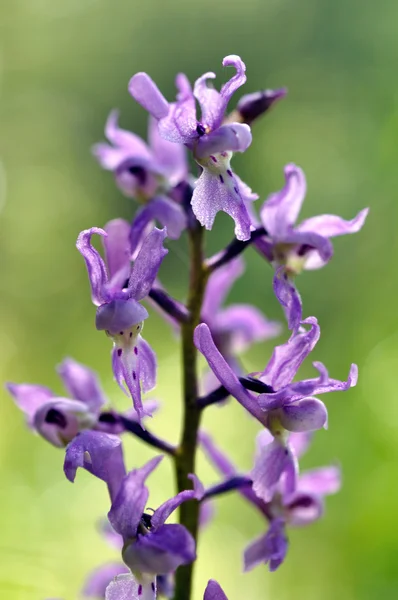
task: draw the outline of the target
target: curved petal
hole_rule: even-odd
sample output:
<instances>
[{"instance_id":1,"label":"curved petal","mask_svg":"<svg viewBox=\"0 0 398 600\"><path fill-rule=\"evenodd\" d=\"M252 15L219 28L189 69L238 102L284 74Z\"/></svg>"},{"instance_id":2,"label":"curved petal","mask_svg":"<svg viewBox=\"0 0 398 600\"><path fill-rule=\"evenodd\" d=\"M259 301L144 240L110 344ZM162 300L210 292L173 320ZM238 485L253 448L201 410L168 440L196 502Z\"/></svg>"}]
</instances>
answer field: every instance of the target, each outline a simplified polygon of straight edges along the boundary
<instances>
[{"instance_id":1,"label":"curved petal","mask_svg":"<svg viewBox=\"0 0 398 600\"><path fill-rule=\"evenodd\" d=\"M85 261L88 273L91 289L92 300L95 305L98 306L107 300L104 296L104 289L108 281L108 274L103 260L99 253L91 244L91 238L94 233L104 237L107 235L105 231L97 227L93 227L80 233L78 237L76 245L78 250L83 257Z\"/></svg>"},{"instance_id":2,"label":"curved petal","mask_svg":"<svg viewBox=\"0 0 398 600\"><path fill-rule=\"evenodd\" d=\"M208 72L199 77L195 82L193 92L194 97L198 100L201 111L201 123L204 129L211 129L215 128L218 121L221 122L222 116L219 120L220 104L220 93L211 85L207 85L207 81L217 78L214 72Z\"/></svg>"},{"instance_id":3,"label":"curved petal","mask_svg":"<svg viewBox=\"0 0 398 600\"><path fill-rule=\"evenodd\" d=\"M179 566L192 562L196 557L195 542L192 536L182 525L176 524L170 524L162 526L154 532L150 531L147 535L139 535L137 541L133 542L125 547L123 551L123 559L132 571L156 575L169 573L175 571Z\"/></svg>"},{"instance_id":4,"label":"curved petal","mask_svg":"<svg viewBox=\"0 0 398 600\"><path fill-rule=\"evenodd\" d=\"M89 431L85 431L79 435L67 446L64 464L64 471L66 476L69 481L74 482L78 466L83 468L95 476L107 483L112 502L116 496L126 471L125 470L123 455L122 444L119 437L99 432Z\"/></svg>"},{"instance_id":5,"label":"curved petal","mask_svg":"<svg viewBox=\"0 0 398 600\"><path fill-rule=\"evenodd\" d=\"M300 295L294 284L289 280L285 271L284 267L280 267L275 273L273 281L273 290L279 302L283 308L288 322L288 327L290 330L297 331L300 325L302 318L302 304Z\"/></svg>"},{"instance_id":6,"label":"curved petal","mask_svg":"<svg viewBox=\"0 0 398 600\"><path fill-rule=\"evenodd\" d=\"M251 221L245 205L239 193L238 187L232 182L232 189L229 184L229 180L225 179L223 175L215 174L205 168L197 182L192 198L191 204L194 214L199 221L206 229L211 230L215 219L216 214L220 211L226 212L235 221L235 234L238 240L249 240L251 233Z\"/></svg>"},{"instance_id":7,"label":"curved petal","mask_svg":"<svg viewBox=\"0 0 398 600\"><path fill-rule=\"evenodd\" d=\"M331 243L328 239L317 232L311 231L305 232L294 229L286 232L283 239L283 243L294 245L297 247L296 254L305 261L307 253L316 251L319 255L324 265L333 257L333 247Z\"/></svg>"},{"instance_id":8,"label":"curved petal","mask_svg":"<svg viewBox=\"0 0 398 600\"><path fill-rule=\"evenodd\" d=\"M291 433L289 436L289 445L297 458L299 458L305 453L309 446L312 440L313 434L310 432L301 432L299 433Z\"/></svg>"},{"instance_id":9,"label":"curved petal","mask_svg":"<svg viewBox=\"0 0 398 600\"><path fill-rule=\"evenodd\" d=\"M287 466L290 459L288 450L277 440L275 440L268 445L257 449L255 463L251 473L253 481L253 489L257 496L265 502L270 502L274 494L280 479Z\"/></svg>"},{"instance_id":10,"label":"curved petal","mask_svg":"<svg viewBox=\"0 0 398 600\"><path fill-rule=\"evenodd\" d=\"M65 447L82 429L90 429L96 424L96 416L91 413L88 406L82 402L65 398L55 398L50 401L39 408L36 412L33 419L33 426L40 435L57 447Z\"/></svg>"},{"instance_id":11,"label":"curved petal","mask_svg":"<svg viewBox=\"0 0 398 600\"><path fill-rule=\"evenodd\" d=\"M268 364L261 375L261 379L270 384L276 391L291 383L303 361L311 352L317 343L320 337L320 329L315 317L310 317L302 322L302 324L310 324L310 330L293 334L287 343L275 347L274 351Z\"/></svg>"},{"instance_id":12,"label":"curved petal","mask_svg":"<svg viewBox=\"0 0 398 600\"><path fill-rule=\"evenodd\" d=\"M245 74L246 68L245 64L238 55L229 55L223 59L222 63L223 67L231 66L236 69L236 74L227 82L223 85L220 92L222 116L224 115L229 101L237 89L239 89L245 83L247 78Z\"/></svg>"},{"instance_id":13,"label":"curved petal","mask_svg":"<svg viewBox=\"0 0 398 600\"><path fill-rule=\"evenodd\" d=\"M237 377L216 347L213 340L209 329L207 325L203 323L197 326L194 333L194 342L196 347L203 355L206 359L210 367L220 382L253 416L263 423L265 418L255 399L242 385Z\"/></svg>"},{"instance_id":14,"label":"curved petal","mask_svg":"<svg viewBox=\"0 0 398 600\"><path fill-rule=\"evenodd\" d=\"M305 526L319 519L323 515L324 509L324 504L321 498L318 496L300 492L297 492L289 501L286 507L288 511L288 521L291 526Z\"/></svg>"},{"instance_id":15,"label":"curved petal","mask_svg":"<svg viewBox=\"0 0 398 600\"><path fill-rule=\"evenodd\" d=\"M327 410L323 402L314 398L306 398L304 399L284 406L278 410L279 419L283 427L287 430L293 432L304 432L317 430L327 426Z\"/></svg>"},{"instance_id":16,"label":"curved petal","mask_svg":"<svg viewBox=\"0 0 398 600\"><path fill-rule=\"evenodd\" d=\"M188 174L188 165L185 146L182 144L177 144L164 139L160 134L158 122L154 118L150 118L149 123L148 139L156 161L172 187L176 186L181 181L186 179Z\"/></svg>"},{"instance_id":17,"label":"curved petal","mask_svg":"<svg viewBox=\"0 0 398 600\"><path fill-rule=\"evenodd\" d=\"M105 254L105 261L108 269L109 277L112 279L115 275L121 271L126 272L130 267L131 256L132 254L130 243L130 226L128 222L123 219L114 219L107 223L104 228L106 235L103 239L104 250Z\"/></svg>"},{"instance_id":18,"label":"curved petal","mask_svg":"<svg viewBox=\"0 0 398 600\"><path fill-rule=\"evenodd\" d=\"M141 242L147 226L154 220L159 221L162 226L167 228L167 234L170 239L178 239L187 226L187 218L182 206L165 196L158 196L151 200L144 206L138 210L134 218L131 226L130 235L132 250L134 252Z\"/></svg>"},{"instance_id":19,"label":"curved petal","mask_svg":"<svg viewBox=\"0 0 398 600\"><path fill-rule=\"evenodd\" d=\"M183 503L190 500L200 500L204 494L204 489L201 483L195 475L190 476L194 484L194 489L182 491L172 498L163 503L158 509L156 509L151 518L151 526L153 531L156 531L159 527L163 526L168 517Z\"/></svg>"},{"instance_id":20,"label":"curved petal","mask_svg":"<svg viewBox=\"0 0 398 600\"><path fill-rule=\"evenodd\" d=\"M236 123L232 123L221 126L207 135L205 135L198 140L195 150L195 155L198 159L202 159L211 155L228 151L237 152L244 152L250 145L252 141L252 134L249 126L245 124Z\"/></svg>"},{"instance_id":21,"label":"curved petal","mask_svg":"<svg viewBox=\"0 0 398 600\"><path fill-rule=\"evenodd\" d=\"M181 73L176 76L176 85L178 90L177 101L170 105L169 114L159 122L159 130L161 137L171 142L190 145L193 140L198 138L196 112L196 105L191 86L189 81L185 75Z\"/></svg>"},{"instance_id":22,"label":"curved petal","mask_svg":"<svg viewBox=\"0 0 398 600\"><path fill-rule=\"evenodd\" d=\"M249 571L259 564L264 563L269 565L269 570L272 571L276 570L284 560L287 552L288 542L285 532L285 525L283 519L274 519L271 523L268 532L253 542L245 549L244 556L244 571Z\"/></svg>"},{"instance_id":23,"label":"curved petal","mask_svg":"<svg viewBox=\"0 0 398 600\"><path fill-rule=\"evenodd\" d=\"M167 116L169 111L169 104L151 78L145 73L139 72L130 79L128 87L129 92L136 101L156 119L160 119Z\"/></svg>"},{"instance_id":24,"label":"curved petal","mask_svg":"<svg viewBox=\"0 0 398 600\"><path fill-rule=\"evenodd\" d=\"M209 580L205 590L203 600L228 600L220 585L214 580Z\"/></svg>"},{"instance_id":25,"label":"curved petal","mask_svg":"<svg viewBox=\"0 0 398 600\"><path fill-rule=\"evenodd\" d=\"M297 487L300 492L321 496L333 494L339 491L341 487L341 472L339 468L335 466L328 467L324 467L307 471L301 474L299 478Z\"/></svg>"},{"instance_id":26,"label":"curved petal","mask_svg":"<svg viewBox=\"0 0 398 600\"><path fill-rule=\"evenodd\" d=\"M212 327L211 323L214 322L216 315L233 285L235 282L244 272L245 265L242 257L237 257L213 272L210 276L207 283L204 299L202 306L202 318Z\"/></svg>"},{"instance_id":27,"label":"curved petal","mask_svg":"<svg viewBox=\"0 0 398 600\"><path fill-rule=\"evenodd\" d=\"M354 233L358 232L363 226L369 211L369 209L365 208L358 213L352 220L345 220L339 216L327 214L314 217L305 220L296 227L296 230L302 232L315 232L320 235L327 238Z\"/></svg>"},{"instance_id":28,"label":"curved petal","mask_svg":"<svg viewBox=\"0 0 398 600\"><path fill-rule=\"evenodd\" d=\"M147 478L163 458L163 456L156 456L140 468L132 471L125 476L121 482L116 497L113 498L112 506L108 514L108 518L114 530L122 536L124 540L131 538L135 538L140 521L146 505L149 494L148 490L145 484Z\"/></svg>"},{"instance_id":29,"label":"curved petal","mask_svg":"<svg viewBox=\"0 0 398 600\"><path fill-rule=\"evenodd\" d=\"M105 598L106 588L114 578L121 574L126 574L131 572L122 562L118 563L108 563L103 565L91 572L86 581L83 588L82 593L84 597L97 599L101 598ZM121 600L119 596L117 600Z\"/></svg>"},{"instance_id":30,"label":"curved petal","mask_svg":"<svg viewBox=\"0 0 398 600\"><path fill-rule=\"evenodd\" d=\"M293 164L289 164L284 168L285 179L286 183L282 190L269 196L267 200L263 205L260 212L260 217L265 228L271 237L276 241L283 238L287 230L294 225L300 211L306 192L306 182L304 174L300 168Z\"/></svg>"},{"instance_id":31,"label":"curved petal","mask_svg":"<svg viewBox=\"0 0 398 600\"><path fill-rule=\"evenodd\" d=\"M130 297L136 300L141 300L147 296L154 282L163 259L169 251L163 247L163 243L166 236L166 230L154 228L145 239L137 256L134 262L132 269L128 287L128 292Z\"/></svg>"},{"instance_id":32,"label":"curved petal","mask_svg":"<svg viewBox=\"0 0 398 600\"><path fill-rule=\"evenodd\" d=\"M142 385L143 392L146 393L152 390L156 384L156 379L157 363L155 354L148 342L139 335L138 344L138 360L140 364L139 368L140 378ZM145 404L145 414L148 414L148 411L151 405L147 402Z\"/></svg>"},{"instance_id":33,"label":"curved petal","mask_svg":"<svg viewBox=\"0 0 398 600\"><path fill-rule=\"evenodd\" d=\"M117 148L112 147L110 144L104 143L98 143L93 145L91 150L93 155L97 160L102 168L113 171L127 158L125 149Z\"/></svg>"},{"instance_id":34,"label":"curved petal","mask_svg":"<svg viewBox=\"0 0 398 600\"><path fill-rule=\"evenodd\" d=\"M24 412L27 418L29 426L33 426L33 422L34 416L38 409L55 397L55 396L51 390L43 386L31 384L21 384L7 383L6 388L13 398L18 407Z\"/></svg>"},{"instance_id":35,"label":"curved petal","mask_svg":"<svg viewBox=\"0 0 398 600\"><path fill-rule=\"evenodd\" d=\"M247 304L237 304L229 306L221 311L216 317L214 328L222 332L227 332L230 337L230 342L229 346L230 350L233 354L238 354L244 351L248 348L255 342L267 340L279 335L282 329L281 325L274 321L270 321L254 306Z\"/></svg>"},{"instance_id":36,"label":"curved petal","mask_svg":"<svg viewBox=\"0 0 398 600\"><path fill-rule=\"evenodd\" d=\"M124 150L126 156L139 156L147 160L151 160L152 156L147 144L138 136L131 132L121 129L118 124L119 112L118 110L112 110L108 117L105 128L105 136L114 146Z\"/></svg>"},{"instance_id":37,"label":"curved petal","mask_svg":"<svg viewBox=\"0 0 398 600\"><path fill-rule=\"evenodd\" d=\"M66 358L56 369L61 378L65 387L72 398L80 401L87 405L92 412L98 412L102 406L107 402L101 388L96 373L84 365L70 358Z\"/></svg>"}]
</instances>

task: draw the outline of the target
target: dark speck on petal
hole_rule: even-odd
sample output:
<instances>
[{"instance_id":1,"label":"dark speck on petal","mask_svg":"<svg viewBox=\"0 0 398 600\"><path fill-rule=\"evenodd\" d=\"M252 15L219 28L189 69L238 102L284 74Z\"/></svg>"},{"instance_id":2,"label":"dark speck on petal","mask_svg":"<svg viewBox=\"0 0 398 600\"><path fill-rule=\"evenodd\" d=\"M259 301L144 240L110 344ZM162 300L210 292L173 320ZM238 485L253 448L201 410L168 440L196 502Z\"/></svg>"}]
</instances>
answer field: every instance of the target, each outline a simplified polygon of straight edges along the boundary
<instances>
[{"instance_id":1,"label":"dark speck on petal","mask_svg":"<svg viewBox=\"0 0 398 600\"><path fill-rule=\"evenodd\" d=\"M118 349L117 351L117 355L120 357L122 354L122 349Z\"/></svg>"},{"instance_id":2,"label":"dark speck on petal","mask_svg":"<svg viewBox=\"0 0 398 600\"><path fill-rule=\"evenodd\" d=\"M133 380L136 380L136 372L134 371L132 372Z\"/></svg>"},{"instance_id":3,"label":"dark speck on petal","mask_svg":"<svg viewBox=\"0 0 398 600\"><path fill-rule=\"evenodd\" d=\"M134 347L134 352L137 356L138 354L138 347Z\"/></svg>"},{"instance_id":4,"label":"dark speck on petal","mask_svg":"<svg viewBox=\"0 0 398 600\"><path fill-rule=\"evenodd\" d=\"M221 183L223 184L224 182L223 176L220 174L219 177Z\"/></svg>"}]
</instances>

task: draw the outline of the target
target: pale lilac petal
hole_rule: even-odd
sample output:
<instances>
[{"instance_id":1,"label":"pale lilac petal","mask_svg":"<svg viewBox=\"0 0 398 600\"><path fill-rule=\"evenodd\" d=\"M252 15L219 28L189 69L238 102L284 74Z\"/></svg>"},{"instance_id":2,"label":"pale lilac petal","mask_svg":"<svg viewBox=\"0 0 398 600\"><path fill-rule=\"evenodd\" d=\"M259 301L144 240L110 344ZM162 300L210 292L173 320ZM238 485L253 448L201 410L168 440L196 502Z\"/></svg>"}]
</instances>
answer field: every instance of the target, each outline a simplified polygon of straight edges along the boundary
<instances>
[{"instance_id":1,"label":"pale lilac petal","mask_svg":"<svg viewBox=\"0 0 398 600\"><path fill-rule=\"evenodd\" d=\"M299 492L295 493L286 506L288 513L287 519L290 525L295 526L305 526L310 524L322 517L324 510L324 504L322 499L320 496Z\"/></svg>"},{"instance_id":2,"label":"pale lilac petal","mask_svg":"<svg viewBox=\"0 0 398 600\"><path fill-rule=\"evenodd\" d=\"M307 471L301 474L299 478L297 487L300 492L311 494L316 494L321 496L333 494L339 491L341 487L341 473L339 468L334 466L329 467L324 467Z\"/></svg>"},{"instance_id":3,"label":"pale lilac petal","mask_svg":"<svg viewBox=\"0 0 398 600\"><path fill-rule=\"evenodd\" d=\"M114 347L112 351L112 368L115 379L121 389L126 395L131 396L133 403L134 409L138 417L138 421L141 423L142 419L145 415L141 394L141 372L140 367L142 363L138 359L138 357L134 349L136 346L126 349L122 349Z\"/></svg>"},{"instance_id":4,"label":"pale lilac petal","mask_svg":"<svg viewBox=\"0 0 398 600\"><path fill-rule=\"evenodd\" d=\"M57 447L65 447L82 429L91 429L96 423L97 417L90 412L89 408L85 403L65 398L54 398L47 403L42 405L36 412L34 416L32 426L43 437L48 441Z\"/></svg>"},{"instance_id":5,"label":"pale lilac petal","mask_svg":"<svg viewBox=\"0 0 398 600\"><path fill-rule=\"evenodd\" d=\"M108 117L105 128L105 135L109 142L110 142L116 147L126 150L129 156L139 156L145 159L149 160L153 159L151 153L147 145L140 137L129 131L120 128L118 124L119 112L118 110L112 110Z\"/></svg>"},{"instance_id":6,"label":"pale lilac petal","mask_svg":"<svg viewBox=\"0 0 398 600\"><path fill-rule=\"evenodd\" d=\"M105 600L155 600L156 596L155 592L150 596L144 597L141 592L140 596L138 593L140 586L142 591L142 586L135 579L133 575L130 573L120 575L111 581L106 590Z\"/></svg>"},{"instance_id":7,"label":"pale lilac petal","mask_svg":"<svg viewBox=\"0 0 398 600\"><path fill-rule=\"evenodd\" d=\"M163 259L169 251L163 247L163 243L166 236L166 230L154 228L152 232L146 237L138 254L133 265L128 287L129 295L136 300L141 300L147 296L154 282Z\"/></svg>"},{"instance_id":8,"label":"pale lilac petal","mask_svg":"<svg viewBox=\"0 0 398 600\"><path fill-rule=\"evenodd\" d=\"M127 157L127 153L126 149L122 148L115 148L110 145L106 143L98 143L92 146L92 153L97 160L103 169L114 171Z\"/></svg>"},{"instance_id":9,"label":"pale lilac petal","mask_svg":"<svg viewBox=\"0 0 398 600\"><path fill-rule=\"evenodd\" d=\"M176 86L178 90L177 99L175 103L170 104L169 114L159 122L159 132L162 137L170 142L190 145L193 140L198 138L197 128L196 109L195 97L193 95L191 86L189 81L185 75L181 73L176 76Z\"/></svg>"},{"instance_id":10,"label":"pale lilac petal","mask_svg":"<svg viewBox=\"0 0 398 600\"><path fill-rule=\"evenodd\" d=\"M129 92L136 101L156 119L160 119L167 116L169 111L169 104L151 78L145 73L140 72L134 75L130 80L128 87Z\"/></svg>"},{"instance_id":11,"label":"pale lilac petal","mask_svg":"<svg viewBox=\"0 0 398 600\"><path fill-rule=\"evenodd\" d=\"M139 368L138 370L143 392L146 393L152 390L156 384L156 376L157 366L156 355L146 340L139 335L138 344L138 356ZM150 410L150 405L147 401L145 404L145 414L148 414L147 410Z\"/></svg>"},{"instance_id":12,"label":"pale lilac petal","mask_svg":"<svg viewBox=\"0 0 398 600\"><path fill-rule=\"evenodd\" d=\"M123 559L132 571L152 574L156 575L170 573L176 570L179 566L192 562L196 557L195 542L192 536L182 525L176 524L167 524L162 526L154 532L151 531L145 535L139 535L137 541L125 546L123 553Z\"/></svg>"},{"instance_id":13,"label":"pale lilac petal","mask_svg":"<svg viewBox=\"0 0 398 600\"><path fill-rule=\"evenodd\" d=\"M84 597L99 599L105 598L106 589L112 580L112 579L121 574L126 574L131 572L122 562L119 563L107 563L96 569L90 574L85 583L82 593Z\"/></svg>"},{"instance_id":14,"label":"pale lilac petal","mask_svg":"<svg viewBox=\"0 0 398 600\"><path fill-rule=\"evenodd\" d=\"M96 373L84 365L68 357L57 367L57 371L61 378L65 387L72 398L80 401L86 404L92 412L98 412L102 406L106 403L106 399L101 388Z\"/></svg>"},{"instance_id":15,"label":"pale lilac petal","mask_svg":"<svg viewBox=\"0 0 398 600\"><path fill-rule=\"evenodd\" d=\"M99 530L101 534L105 539L108 544L113 548L121 552L123 545L123 539L121 535L114 530L110 523L107 519L102 519L99 523Z\"/></svg>"},{"instance_id":16,"label":"pale lilac petal","mask_svg":"<svg viewBox=\"0 0 398 600\"><path fill-rule=\"evenodd\" d=\"M263 423L265 417L256 400L242 385L239 380L221 354L217 349L212 338L210 331L207 325L203 323L196 327L194 335L194 343L198 350L203 354L212 370L220 382L230 393L234 397L256 418Z\"/></svg>"},{"instance_id":17,"label":"pale lilac petal","mask_svg":"<svg viewBox=\"0 0 398 600\"><path fill-rule=\"evenodd\" d=\"M104 288L108 281L108 276L104 261L96 249L91 245L91 238L94 233L104 237L107 235L105 231L97 227L93 227L80 233L78 237L76 245L78 250L83 257L85 261L88 273L91 289L92 300L94 304L98 306L106 300L104 297Z\"/></svg>"},{"instance_id":18,"label":"pale lilac petal","mask_svg":"<svg viewBox=\"0 0 398 600\"><path fill-rule=\"evenodd\" d=\"M211 328L216 315L236 280L243 274L245 266L241 257L237 257L214 271L210 276L207 283L204 300L202 306L202 317Z\"/></svg>"},{"instance_id":19,"label":"pale lilac petal","mask_svg":"<svg viewBox=\"0 0 398 600\"><path fill-rule=\"evenodd\" d=\"M108 514L109 521L116 532L123 536L124 539L135 538L140 521L146 505L149 494L148 490L145 485L145 481L163 458L163 456L156 456L140 468L132 471L125 476L121 482L117 495L113 499L112 506Z\"/></svg>"},{"instance_id":20,"label":"pale lilac petal","mask_svg":"<svg viewBox=\"0 0 398 600\"><path fill-rule=\"evenodd\" d=\"M249 240L251 233L251 221L244 203L236 186L232 190L225 180L222 183L218 175L211 172L205 168L197 182L193 195L191 203L192 208L195 215L199 221L206 229L211 230L214 223L215 216L219 211L223 211L230 215L235 222L235 234L238 240Z\"/></svg>"},{"instance_id":21,"label":"pale lilac petal","mask_svg":"<svg viewBox=\"0 0 398 600\"><path fill-rule=\"evenodd\" d=\"M293 164L288 164L284 170L286 184L280 192L272 194L263 205L259 215L265 228L274 241L283 240L286 233L290 227L294 225L300 211L306 192L306 183L303 171L298 167Z\"/></svg>"},{"instance_id":22,"label":"pale lilac petal","mask_svg":"<svg viewBox=\"0 0 398 600\"><path fill-rule=\"evenodd\" d=\"M198 140L195 150L196 157L200 159L207 157L211 155L228 151L237 152L244 152L250 146L252 139L251 129L247 124L232 123L221 126L207 135L205 135Z\"/></svg>"},{"instance_id":23,"label":"pale lilac petal","mask_svg":"<svg viewBox=\"0 0 398 600\"><path fill-rule=\"evenodd\" d=\"M305 399L286 405L278 410L279 419L282 425L286 430L294 432L301 432L317 430L327 426L327 410L323 402L314 398L305 398Z\"/></svg>"},{"instance_id":24,"label":"pale lilac petal","mask_svg":"<svg viewBox=\"0 0 398 600\"><path fill-rule=\"evenodd\" d=\"M289 436L289 445L292 451L297 458L299 458L305 453L309 446L312 440L313 434L310 432L302 432L298 433L291 433Z\"/></svg>"},{"instance_id":25,"label":"pale lilac petal","mask_svg":"<svg viewBox=\"0 0 398 600\"><path fill-rule=\"evenodd\" d=\"M186 153L186 149L184 145L167 141L160 135L158 122L154 119L150 117L149 124L148 139L156 161L166 176L169 183L172 187L176 186L181 181L186 179L188 174L188 165Z\"/></svg>"},{"instance_id":26,"label":"pale lilac petal","mask_svg":"<svg viewBox=\"0 0 398 600\"><path fill-rule=\"evenodd\" d=\"M200 504L199 515L199 527L201 531L208 526L214 518L216 510L214 502L208 501Z\"/></svg>"},{"instance_id":27,"label":"pale lilac petal","mask_svg":"<svg viewBox=\"0 0 398 600\"><path fill-rule=\"evenodd\" d=\"M253 225L257 224L258 220L257 218L254 218L254 211L252 207L251 203L259 198L258 194L253 192L251 188L238 176L234 173L234 179L237 186L240 194L244 201L247 209L249 213Z\"/></svg>"},{"instance_id":28,"label":"pale lilac petal","mask_svg":"<svg viewBox=\"0 0 398 600\"><path fill-rule=\"evenodd\" d=\"M237 304L229 306L221 311L216 317L214 325L218 332L229 334L230 338L229 348L232 353L238 354L244 351L255 342L267 340L277 336L281 333L282 328L280 324L274 321L270 321L254 306L247 304Z\"/></svg>"},{"instance_id":29,"label":"pale lilac petal","mask_svg":"<svg viewBox=\"0 0 398 600\"><path fill-rule=\"evenodd\" d=\"M220 107L220 93L214 88L212 84L208 85L207 81L217 78L214 72L208 72L199 77L195 82L193 92L194 97L197 99L201 110L201 123L204 129L214 129L221 123L222 117L219 119Z\"/></svg>"},{"instance_id":30,"label":"pale lilac petal","mask_svg":"<svg viewBox=\"0 0 398 600\"><path fill-rule=\"evenodd\" d=\"M25 413L29 426L33 425L34 416L39 408L53 399L55 396L51 390L43 386L30 384L21 384L7 383L6 388L13 398L18 407Z\"/></svg>"},{"instance_id":31,"label":"pale lilac petal","mask_svg":"<svg viewBox=\"0 0 398 600\"><path fill-rule=\"evenodd\" d=\"M361 210L352 220L345 220L339 216L326 214L310 218L305 220L297 226L296 230L302 232L315 232L320 235L327 238L354 233L358 232L363 226L367 217L369 210L368 208Z\"/></svg>"},{"instance_id":32,"label":"pale lilac petal","mask_svg":"<svg viewBox=\"0 0 398 600\"><path fill-rule=\"evenodd\" d=\"M105 261L108 269L109 277L112 279L115 275L121 271L125 271L130 268L131 254L132 254L130 244L130 226L128 222L123 219L114 219L106 224L104 228L107 235L103 238L103 242L105 254Z\"/></svg>"},{"instance_id":33,"label":"pale lilac petal","mask_svg":"<svg viewBox=\"0 0 398 600\"><path fill-rule=\"evenodd\" d=\"M275 294L285 313L289 329L295 331L299 328L302 318L302 304L300 295L295 286L288 278L283 267L280 267L275 273L273 281L273 289Z\"/></svg>"},{"instance_id":34,"label":"pale lilac petal","mask_svg":"<svg viewBox=\"0 0 398 600\"><path fill-rule=\"evenodd\" d=\"M209 580L205 590L203 600L228 600L220 585L214 580Z\"/></svg>"},{"instance_id":35,"label":"pale lilac petal","mask_svg":"<svg viewBox=\"0 0 398 600\"><path fill-rule=\"evenodd\" d=\"M266 112L279 100L285 97L287 93L287 88L280 88L275 90L268 89L244 95L238 102L236 109L240 116L242 121L250 125L254 120L261 116Z\"/></svg>"},{"instance_id":36,"label":"pale lilac petal","mask_svg":"<svg viewBox=\"0 0 398 600\"><path fill-rule=\"evenodd\" d=\"M310 325L310 330L293 334L287 343L275 347L269 363L261 375L261 379L265 381L269 384L276 390L284 387L291 383L303 361L312 351L319 339L320 335L320 329L315 317L309 317L301 323Z\"/></svg>"},{"instance_id":37,"label":"pale lilac petal","mask_svg":"<svg viewBox=\"0 0 398 600\"><path fill-rule=\"evenodd\" d=\"M288 542L285 532L285 525L283 519L274 519L271 523L268 532L253 542L245 549L244 556L244 569L246 572L251 570L259 564L269 564L269 570L272 571L276 570L284 560L287 552Z\"/></svg>"},{"instance_id":38,"label":"pale lilac petal","mask_svg":"<svg viewBox=\"0 0 398 600\"><path fill-rule=\"evenodd\" d=\"M324 393L336 391L345 391L351 388L356 386L358 378L358 368L356 364L351 364L349 374L346 381L342 381L330 378L328 378L325 382L320 379L316 380L311 380L318 383L314 388L313 392L310 392L314 395L317 395L321 393Z\"/></svg>"},{"instance_id":39,"label":"pale lilac petal","mask_svg":"<svg viewBox=\"0 0 398 600\"><path fill-rule=\"evenodd\" d=\"M282 475L294 461L290 451L276 439L267 446L258 446L255 459L255 463L251 475L253 482L253 490L259 498L266 502L270 502L274 494Z\"/></svg>"},{"instance_id":40,"label":"pale lilac petal","mask_svg":"<svg viewBox=\"0 0 398 600\"><path fill-rule=\"evenodd\" d=\"M67 446L64 464L64 471L66 476L69 481L74 482L76 473L78 467L84 468L95 476L107 483L112 502L117 494L125 474L125 469L123 455L122 444L120 438L116 436L94 431L85 431L79 435Z\"/></svg>"},{"instance_id":41,"label":"pale lilac petal","mask_svg":"<svg viewBox=\"0 0 398 600\"><path fill-rule=\"evenodd\" d=\"M307 253L317 252L324 265L333 257L333 246L329 240L315 231L310 231L306 232L293 229L285 233L283 243L293 245L297 247L297 254L304 259L307 257Z\"/></svg>"},{"instance_id":42,"label":"pale lilac petal","mask_svg":"<svg viewBox=\"0 0 398 600\"><path fill-rule=\"evenodd\" d=\"M178 239L187 226L187 218L182 206L165 196L157 196L151 200L144 206L138 210L132 222L130 234L131 248L133 253L141 242L144 234L149 223L155 220L159 221L162 226L167 228L167 234L170 239Z\"/></svg>"}]
</instances>

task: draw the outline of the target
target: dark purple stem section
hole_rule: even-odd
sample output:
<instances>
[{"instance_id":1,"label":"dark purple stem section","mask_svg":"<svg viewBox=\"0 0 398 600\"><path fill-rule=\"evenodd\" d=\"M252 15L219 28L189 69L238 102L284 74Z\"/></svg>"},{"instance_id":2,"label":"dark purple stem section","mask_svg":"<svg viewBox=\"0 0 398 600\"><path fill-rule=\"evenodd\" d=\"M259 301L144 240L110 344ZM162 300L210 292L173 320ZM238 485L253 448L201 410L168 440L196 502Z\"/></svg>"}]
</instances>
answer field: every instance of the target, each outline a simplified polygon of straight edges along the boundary
<instances>
[{"instance_id":1,"label":"dark purple stem section","mask_svg":"<svg viewBox=\"0 0 398 600\"><path fill-rule=\"evenodd\" d=\"M209 273L211 273L231 260L239 255L256 240L259 238L267 235L267 231L264 227L260 227L253 231L252 231L250 239L245 241L240 241L234 238L227 247L206 261L206 267Z\"/></svg>"}]
</instances>

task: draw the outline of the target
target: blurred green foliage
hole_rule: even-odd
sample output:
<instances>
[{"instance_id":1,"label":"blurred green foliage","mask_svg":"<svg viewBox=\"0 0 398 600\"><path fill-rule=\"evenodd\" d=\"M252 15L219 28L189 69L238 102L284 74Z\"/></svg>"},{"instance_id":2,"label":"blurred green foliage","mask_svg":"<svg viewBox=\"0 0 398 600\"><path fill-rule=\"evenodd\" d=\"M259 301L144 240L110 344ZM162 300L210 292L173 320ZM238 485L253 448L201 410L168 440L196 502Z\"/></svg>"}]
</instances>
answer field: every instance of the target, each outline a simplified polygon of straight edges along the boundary
<instances>
[{"instance_id":1,"label":"blurred green foliage","mask_svg":"<svg viewBox=\"0 0 398 600\"><path fill-rule=\"evenodd\" d=\"M395 511L398 504L398 414L396 393L398 373L397 258L398 110L397 106L398 4L393 0L375 3L370 0L258 0L209 2L114 0L3 0L0 10L1 46L0 239L1 379L42 383L62 392L53 367L68 354L98 370L110 399L127 407L111 378L108 340L95 331L85 268L74 246L78 231L118 216L132 217L134 205L117 191L111 175L101 171L90 154L91 145L102 138L104 122L111 107L121 108L121 124L145 136L146 114L127 94L127 82L134 71L148 70L169 99L174 95L174 73L184 70L192 79L208 70L217 70L219 83L229 76L220 70L221 58L230 53L240 54L248 66L246 92L266 87L289 86L289 96L255 127L252 148L234 160L236 170L262 198L282 185L282 166L292 160L304 168L309 181L304 216L332 211L350 219L362 206L372 207L368 223L360 234L335 241L335 258L326 269L299 277L305 315L317 315L323 334L313 358L324 361L334 377L345 378L351 361L359 363L361 379L356 390L327 398L330 414L330 431L319 433L303 465L314 466L339 460L345 473L342 493L328 500L326 519L308 529L291 532L291 546L286 564L275 575L260 567L248 575L241 574L241 554L245 544L264 530L264 524L251 508L233 496L219 500L215 522L203 533L199 548L195 600L201 598L207 578L218 578L230 600L247 599L365 600L398 598L398 540ZM72 487L62 474L63 454L27 432L22 416L5 393L0 403L0 597L9 600L31 600L55 597L74 600L89 569L116 555L96 533L94 523L109 510L105 487L82 472ZM153 429L177 441L180 421L180 393L175 381L179 370L179 347L167 327L155 313L146 326L146 335L159 354L159 384L156 394L163 402L163 412L154 419ZM244 471L251 468L256 427L234 404L209 410L204 421ZM253 252L247 252L247 272L232 294L234 300L253 301L272 318L283 317L271 291L271 272ZM172 245L160 277L177 294L184 295L187 253L183 242ZM163 501L172 491L171 467L165 462L151 480L151 506ZM219 249L232 235L231 220L221 215L208 244L209 252ZM248 370L261 370L273 349L270 343L255 347L245 358ZM129 467L139 465L152 454L134 440L125 442ZM201 460L201 473L208 484L217 477Z\"/></svg>"}]
</instances>

